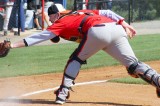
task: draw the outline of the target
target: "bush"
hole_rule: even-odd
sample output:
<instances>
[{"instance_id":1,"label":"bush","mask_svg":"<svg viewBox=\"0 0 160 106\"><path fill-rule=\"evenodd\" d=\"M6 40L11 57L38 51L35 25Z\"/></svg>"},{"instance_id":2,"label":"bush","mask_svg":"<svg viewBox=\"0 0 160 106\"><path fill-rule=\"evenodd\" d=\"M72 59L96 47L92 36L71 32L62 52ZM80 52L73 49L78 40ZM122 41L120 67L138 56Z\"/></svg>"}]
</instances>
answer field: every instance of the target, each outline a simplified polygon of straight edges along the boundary
<instances>
[{"instance_id":1,"label":"bush","mask_svg":"<svg viewBox=\"0 0 160 106\"><path fill-rule=\"evenodd\" d=\"M154 9L152 10L150 10L146 11L146 15L145 13L146 19L152 20L156 18L157 11Z\"/></svg>"}]
</instances>

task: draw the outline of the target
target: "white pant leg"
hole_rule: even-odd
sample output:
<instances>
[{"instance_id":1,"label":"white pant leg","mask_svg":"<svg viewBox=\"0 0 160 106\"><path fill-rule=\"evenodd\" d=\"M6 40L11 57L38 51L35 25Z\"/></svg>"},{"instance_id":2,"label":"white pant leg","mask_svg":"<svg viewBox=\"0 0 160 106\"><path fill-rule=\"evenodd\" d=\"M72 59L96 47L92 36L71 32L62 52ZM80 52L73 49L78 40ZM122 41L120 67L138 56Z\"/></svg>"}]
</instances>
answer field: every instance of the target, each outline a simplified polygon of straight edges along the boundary
<instances>
[{"instance_id":1,"label":"white pant leg","mask_svg":"<svg viewBox=\"0 0 160 106\"><path fill-rule=\"evenodd\" d=\"M26 17L25 24L25 28L33 28L33 13L34 15L33 10L26 10Z\"/></svg>"},{"instance_id":2,"label":"white pant leg","mask_svg":"<svg viewBox=\"0 0 160 106\"><path fill-rule=\"evenodd\" d=\"M6 15L4 21L3 29L6 30L8 30L9 19L10 19L11 14L14 2L7 2L6 5L7 5L5 13Z\"/></svg>"},{"instance_id":3,"label":"white pant leg","mask_svg":"<svg viewBox=\"0 0 160 106\"><path fill-rule=\"evenodd\" d=\"M96 53L100 50L104 50L105 52L109 54L114 58L116 59L124 65L127 66L131 65L134 61L137 61L137 59L129 43L128 42L127 35L125 31L121 25L117 25L114 23L108 23L104 25L106 26L99 26L90 28L89 32L88 30L87 40L84 45L78 56L81 60L85 60L89 58L91 56Z\"/></svg>"},{"instance_id":4,"label":"white pant leg","mask_svg":"<svg viewBox=\"0 0 160 106\"><path fill-rule=\"evenodd\" d=\"M138 60L135 55L128 41L128 39L126 33L123 28L120 26L116 26L118 27L116 28L114 27L115 29L114 30L115 34L111 35L113 36L117 34L118 35L120 34L125 36L122 36L117 39L113 40L113 42L111 42L109 46L106 46L103 50L106 52L121 63L122 64L127 67L128 67L132 64L136 62L138 62ZM117 28L119 27L120 27L122 28Z\"/></svg>"},{"instance_id":5,"label":"white pant leg","mask_svg":"<svg viewBox=\"0 0 160 106\"><path fill-rule=\"evenodd\" d=\"M123 37L114 42L108 47L103 50L105 51L110 55L117 60L122 64L127 67L128 67L132 64L136 62L138 62L138 60L135 55L126 37Z\"/></svg>"},{"instance_id":6,"label":"white pant leg","mask_svg":"<svg viewBox=\"0 0 160 106\"><path fill-rule=\"evenodd\" d=\"M115 25L116 23L106 23L102 25L106 25L104 26L94 26L90 28L88 32L87 39L83 47L78 56L81 60L85 60L89 58L91 56L96 53L100 50L101 50L109 45L110 45L110 43L114 41L116 39L122 36L123 36L123 35L119 33L115 33L115 31L114 31L116 27L116 25Z\"/></svg>"},{"instance_id":7,"label":"white pant leg","mask_svg":"<svg viewBox=\"0 0 160 106\"><path fill-rule=\"evenodd\" d=\"M44 11L48 13L48 8L55 3L48 1L50 2L45 2L44 7Z\"/></svg>"}]
</instances>

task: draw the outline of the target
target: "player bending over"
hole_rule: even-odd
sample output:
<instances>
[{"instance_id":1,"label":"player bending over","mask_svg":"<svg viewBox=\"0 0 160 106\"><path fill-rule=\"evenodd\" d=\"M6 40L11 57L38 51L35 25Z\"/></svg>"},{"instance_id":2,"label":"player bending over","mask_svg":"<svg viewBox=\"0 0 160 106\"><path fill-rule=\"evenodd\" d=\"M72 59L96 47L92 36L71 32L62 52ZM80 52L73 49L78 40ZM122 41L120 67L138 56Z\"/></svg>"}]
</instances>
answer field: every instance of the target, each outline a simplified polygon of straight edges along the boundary
<instances>
[{"instance_id":1,"label":"player bending over","mask_svg":"<svg viewBox=\"0 0 160 106\"><path fill-rule=\"evenodd\" d=\"M152 85L156 87L157 91L157 95L160 96L160 75L153 69L148 65L144 63L139 61L135 55L128 41L128 35L130 39L136 35L135 29L124 21L124 18L118 15L110 10L83 10L73 11L69 12L64 15L65 9L59 4L55 4L48 8L48 13L50 20L53 24L45 30L40 33L29 36L15 43L11 43L7 41L2 42L1 45L9 45L1 47L6 49L0 50L1 54L6 53L3 51L7 50L15 48L31 46L50 39L54 42L58 42L60 37L67 40L72 41L78 42L79 46L75 50L70 57L65 67L61 85L57 91L55 91L56 97L55 103L61 104L65 103L67 98L69 97L69 93L71 86L73 86L75 80L79 72L81 65L86 64L86 60L90 57L97 53L98 51L102 50L117 60L126 67L128 72L131 76L138 77L142 79Z\"/></svg>"}]
</instances>

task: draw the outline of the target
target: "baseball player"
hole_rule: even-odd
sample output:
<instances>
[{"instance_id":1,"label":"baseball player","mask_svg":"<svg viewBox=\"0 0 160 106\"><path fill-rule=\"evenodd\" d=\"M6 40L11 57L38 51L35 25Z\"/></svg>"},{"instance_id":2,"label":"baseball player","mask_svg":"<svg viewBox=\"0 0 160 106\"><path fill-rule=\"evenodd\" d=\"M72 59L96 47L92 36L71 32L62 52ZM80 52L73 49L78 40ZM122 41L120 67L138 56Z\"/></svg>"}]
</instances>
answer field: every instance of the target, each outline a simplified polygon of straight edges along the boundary
<instances>
[{"instance_id":1,"label":"baseball player","mask_svg":"<svg viewBox=\"0 0 160 106\"><path fill-rule=\"evenodd\" d=\"M61 14L65 12L61 5L55 4L48 8L48 13L50 20L53 24L45 30L40 33L29 36L18 42L11 44L9 48L14 48L31 46L44 41L52 39L53 42L58 42L60 37L65 39L71 41L79 42L79 46L75 50L70 57L65 67L62 82L58 90L55 91L56 97L55 103L60 104L65 103L69 96L69 92L74 83L74 79L75 80L79 72L81 65L86 64L87 59L92 56L100 50L102 50L110 55L117 60L126 67L127 70L130 75L136 78L140 77L145 81L152 85L156 87L157 91L157 95L160 96L159 90L160 88L160 79L159 81L160 75L156 71L146 64L138 60L133 51L128 41L128 36L131 38L135 36L136 32L134 28L125 22L123 17L120 16L110 10L81 10L73 12L73 11L63 15Z\"/></svg>"}]
</instances>

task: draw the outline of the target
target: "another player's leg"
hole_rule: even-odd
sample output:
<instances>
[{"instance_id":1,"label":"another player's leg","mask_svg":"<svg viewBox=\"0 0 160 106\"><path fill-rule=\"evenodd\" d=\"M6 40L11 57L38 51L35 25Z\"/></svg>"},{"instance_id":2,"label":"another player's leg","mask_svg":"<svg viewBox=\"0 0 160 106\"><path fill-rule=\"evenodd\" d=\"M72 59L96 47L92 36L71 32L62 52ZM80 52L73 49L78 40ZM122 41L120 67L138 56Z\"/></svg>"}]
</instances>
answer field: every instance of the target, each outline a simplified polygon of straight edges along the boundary
<instances>
[{"instance_id":1,"label":"another player's leg","mask_svg":"<svg viewBox=\"0 0 160 106\"><path fill-rule=\"evenodd\" d=\"M3 28L4 32L4 36L7 36L8 34L8 27L9 21L11 14L13 6L12 7L13 3L14 2L8 2L7 1L6 6L7 4L5 14L6 15L4 21Z\"/></svg>"}]
</instances>

